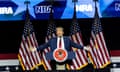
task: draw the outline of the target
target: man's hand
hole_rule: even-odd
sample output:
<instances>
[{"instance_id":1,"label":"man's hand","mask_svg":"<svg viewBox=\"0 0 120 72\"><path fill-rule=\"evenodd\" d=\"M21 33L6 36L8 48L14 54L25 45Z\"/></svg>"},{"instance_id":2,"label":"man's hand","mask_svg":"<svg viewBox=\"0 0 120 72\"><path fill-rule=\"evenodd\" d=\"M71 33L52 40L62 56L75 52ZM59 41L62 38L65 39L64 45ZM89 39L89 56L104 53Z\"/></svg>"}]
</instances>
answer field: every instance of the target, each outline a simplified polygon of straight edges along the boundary
<instances>
[{"instance_id":1,"label":"man's hand","mask_svg":"<svg viewBox=\"0 0 120 72\"><path fill-rule=\"evenodd\" d=\"M88 51L90 51L90 46L88 45L83 47L85 48L84 49Z\"/></svg>"},{"instance_id":2,"label":"man's hand","mask_svg":"<svg viewBox=\"0 0 120 72\"><path fill-rule=\"evenodd\" d=\"M33 52L37 50L36 48L32 48L31 46L30 51L32 51Z\"/></svg>"}]
</instances>

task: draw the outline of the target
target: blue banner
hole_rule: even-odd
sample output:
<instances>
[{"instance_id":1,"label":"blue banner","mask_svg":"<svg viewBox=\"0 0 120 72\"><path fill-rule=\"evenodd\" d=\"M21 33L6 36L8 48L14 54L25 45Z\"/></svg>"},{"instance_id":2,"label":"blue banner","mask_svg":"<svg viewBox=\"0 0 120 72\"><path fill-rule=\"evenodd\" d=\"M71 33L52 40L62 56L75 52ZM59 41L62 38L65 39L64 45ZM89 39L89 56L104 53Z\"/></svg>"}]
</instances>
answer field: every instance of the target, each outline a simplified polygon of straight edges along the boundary
<instances>
[{"instance_id":1,"label":"blue banner","mask_svg":"<svg viewBox=\"0 0 120 72\"><path fill-rule=\"evenodd\" d=\"M25 16L26 5L24 4L25 0L0 0L0 21L4 21L17 20L24 20ZM51 5L49 1L48 3L48 0L29 0L30 2L29 6L29 10L31 17L32 20L40 20L45 19L45 20L49 18L49 14L51 9ZM99 2L97 4L99 15L99 16L103 18L112 17L120 17L120 1L118 0L99 0ZM53 11L55 20L56 19L71 19L73 17L74 7L74 2L73 4L72 0L55 0L53 6ZM92 18L94 17L94 13L95 3L94 4L93 0L78 0L78 2L76 4L76 8L77 18Z\"/></svg>"}]
</instances>

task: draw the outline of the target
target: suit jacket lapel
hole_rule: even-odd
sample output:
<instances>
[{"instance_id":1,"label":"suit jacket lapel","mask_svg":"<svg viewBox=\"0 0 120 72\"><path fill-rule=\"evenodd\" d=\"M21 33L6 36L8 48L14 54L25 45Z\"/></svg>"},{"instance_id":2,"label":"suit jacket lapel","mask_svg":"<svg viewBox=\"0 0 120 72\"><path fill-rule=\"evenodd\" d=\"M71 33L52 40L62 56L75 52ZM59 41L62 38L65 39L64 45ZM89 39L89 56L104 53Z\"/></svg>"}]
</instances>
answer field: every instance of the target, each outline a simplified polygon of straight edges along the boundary
<instances>
[{"instance_id":1,"label":"suit jacket lapel","mask_svg":"<svg viewBox=\"0 0 120 72\"><path fill-rule=\"evenodd\" d=\"M55 44L52 44L56 47L54 48L57 48L57 36L55 39Z\"/></svg>"},{"instance_id":2,"label":"suit jacket lapel","mask_svg":"<svg viewBox=\"0 0 120 72\"><path fill-rule=\"evenodd\" d=\"M64 42L64 46L66 49L66 39L67 38L63 37Z\"/></svg>"}]
</instances>

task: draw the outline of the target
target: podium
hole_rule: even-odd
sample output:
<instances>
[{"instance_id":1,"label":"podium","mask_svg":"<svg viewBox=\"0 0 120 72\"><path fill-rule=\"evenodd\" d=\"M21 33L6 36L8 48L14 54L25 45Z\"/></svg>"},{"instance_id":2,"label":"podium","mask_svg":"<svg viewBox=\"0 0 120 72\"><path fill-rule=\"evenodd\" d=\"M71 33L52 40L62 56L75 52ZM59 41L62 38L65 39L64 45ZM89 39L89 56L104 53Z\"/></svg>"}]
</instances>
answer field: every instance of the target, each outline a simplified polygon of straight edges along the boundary
<instances>
[{"instance_id":1,"label":"podium","mask_svg":"<svg viewBox=\"0 0 120 72\"><path fill-rule=\"evenodd\" d=\"M45 53L47 54L45 55L47 60L54 60L59 63L63 63L60 61L56 60L54 56L54 52L47 52L49 53ZM64 61L69 60L73 60L71 59L75 58L75 52L71 51L67 51L67 59ZM65 69L66 65L65 67L66 64L56 64L56 70L65 70L66 68Z\"/></svg>"}]
</instances>

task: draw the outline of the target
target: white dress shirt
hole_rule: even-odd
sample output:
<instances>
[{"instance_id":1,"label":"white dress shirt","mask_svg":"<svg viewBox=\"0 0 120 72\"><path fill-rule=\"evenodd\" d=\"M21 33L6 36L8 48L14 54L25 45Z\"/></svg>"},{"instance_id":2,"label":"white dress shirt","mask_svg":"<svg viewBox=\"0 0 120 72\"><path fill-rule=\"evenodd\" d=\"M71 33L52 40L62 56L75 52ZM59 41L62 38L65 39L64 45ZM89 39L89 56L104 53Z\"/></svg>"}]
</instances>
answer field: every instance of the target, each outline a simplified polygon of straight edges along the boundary
<instances>
[{"instance_id":1,"label":"white dress shirt","mask_svg":"<svg viewBox=\"0 0 120 72\"><path fill-rule=\"evenodd\" d=\"M64 40L62 36L61 39L61 48L64 49L65 48L64 44ZM57 48L59 48L59 44L60 38L59 36L57 39Z\"/></svg>"}]
</instances>

